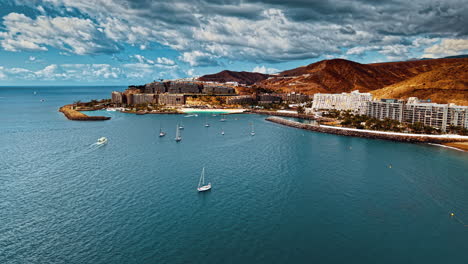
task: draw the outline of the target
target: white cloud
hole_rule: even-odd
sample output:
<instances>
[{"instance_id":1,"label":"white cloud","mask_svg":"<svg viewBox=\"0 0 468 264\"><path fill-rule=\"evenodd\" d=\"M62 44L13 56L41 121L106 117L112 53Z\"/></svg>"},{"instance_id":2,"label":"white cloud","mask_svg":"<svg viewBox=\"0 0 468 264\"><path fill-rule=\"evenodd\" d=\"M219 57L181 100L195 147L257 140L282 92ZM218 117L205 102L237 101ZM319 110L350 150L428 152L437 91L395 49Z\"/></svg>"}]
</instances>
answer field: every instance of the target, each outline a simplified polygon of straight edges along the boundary
<instances>
[{"instance_id":1,"label":"white cloud","mask_svg":"<svg viewBox=\"0 0 468 264\"><path fill-rule=\"evenodd\" d=\"M443 39L441 42L425 49L423 57L430 58L436 58L457 55L464 54L468 54L468 39Z\"/></svg>"},{"instance_id":2,"label":"white cloud","mask_svg":"<svg viewBox=\"0 0 468 264\"><path fill-rule=\"evenodd\" d=\"M27 5L46 13L54 10L63 17L49 17L42 15L32 19L20 14L12 13L4 17L4 33L0 33L1 44L5 49L13 51L30 50L39 51L54 47L70 53L85 54L115 53L121 50L123 44L129 44L144 50L151 48L151 43L157 43L180 52L180 59L192 66L198 66L219 64L218 59L278 62L299 59L307 59L329 54L340 54L348 48L362 46L364 50L356 48L348 51L346 55L359 55L375 47L398 45L420 47L433 44L428 40L421 40L411 43L415 36L426 36L445 37L466 35L467 7L461 0L432 1L414 0L401 5L398 0L379 4L374 1L343 1L339 0L319 1L197 1L146 1L112 0L93 1L85 0L15 0L21 5ZM390 57L401 57L409 54L402 48L394 49L387 47L381 53Z\"/></svg>"},{"instance_id":3,"label":"white cloud","mask_svg":"<svg viewBox=\"0 0 468 264\"><path fill-rule=\"evenodd\" d=\"M375 50L379 48L376 46L357 46L359 47L354 47L347 50L346 54L349 55L361 55L368 51L373 50Z\"/></svg>"},{"instance_id":4,"label":"white cloud","mask_svg":"<svg viewBox=\"0 0 468 264\"><path fill-rule=\"evenodd\" d=\"M179 59L190 64L190 66L203 66L217 64L215 56L209 53L200 51L198 50L194 50L196 51L186 52L182 53L182 56L179 57Z\"/></svg>"},{"instance_id":5,"label":"white cloud","mask_svg":"<svg viewBox=\"0 0 468 264\"><path fill-rule=\"evenodd\" d=\"M266 74L272 74L280 72L280 70L273 68L268 68L264 66L257 66L253 68L252 72L256 72Z\"/></svg>"},{"instance_id":6,"label":"white cloud","mask_svg":"<svg viewBox=\"0 0 468 264\"><path fill-rule=\"evenodd\" d=\"M132 55L129 57L136 59L137 62L141 64L145 64L161 68L177 68L176 62L168 58L164 57L159 57L155 59L157 60L152 60L147 58L142 55L136 54L137 55Z\"/></svg>"},{"instance_id":7,"label":"white cloud","mask_svg":"<svg viewBox=\"0 0 468 264\"><path fill-rule=\"evenodd\" d=\"M15 13L11 13L3 17L3 22L6 32L0 33L0 43L3 48L8 51L46 51L48 46L53 47L69 52L81 55L118 52L119 47L116 43L107 41L104 34L92 20L72 17L57 17L39 16L35 19L30 18L22 14Z\"/></svg>"},{"instance_id":8,"label":"white cloud","mask_svg":"<svg viewBox=\"0 0 468 264\"><path fill-rule=\"evenodd\" d=\"M384 46L378 51L379 53L384 55L390 60L401 60L407 58L409 54L410 50L409 51L410 46L400 45L402 44L398 44L396 45L392 45Z\"/></svg>"},{"instance_id":9,"label":"white cloud","mask_svg":"<svg viewBox=\"0 0 468 264\"><path fill-rule=\"evenodd\" d=\"M192 69L188 69L186 72L186 74L190 77L194 77L196 73L195 69L191 68Z\"/></svg>"},{"instance_id":10,"label":"white cloud","mask_svg":"<svg viewBox=\"0 0 468 264\"><path fill-rule=\"evenodd\" d=\"M159 57L156 59L156 63L164 65L175 65L176 63L172 60L165 57Z\"/></svg>"}]
</instances>

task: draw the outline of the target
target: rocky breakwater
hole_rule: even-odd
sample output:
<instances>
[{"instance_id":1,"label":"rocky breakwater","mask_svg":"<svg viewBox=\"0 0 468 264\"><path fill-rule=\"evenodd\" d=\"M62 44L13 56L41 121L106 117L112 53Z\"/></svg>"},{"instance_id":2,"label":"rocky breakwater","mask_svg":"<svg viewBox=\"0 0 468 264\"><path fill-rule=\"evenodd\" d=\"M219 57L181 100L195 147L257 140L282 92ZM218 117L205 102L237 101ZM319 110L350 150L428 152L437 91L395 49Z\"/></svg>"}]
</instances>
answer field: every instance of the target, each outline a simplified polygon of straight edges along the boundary
<instances>
[{"instance_id":1,"label":"rocky breakwater","mask_svg":"<svg viewBox=\"0 0 468 264\"><path fill-rule=\"evenodd\" d=\"M107 120L111 119L111 117L101 116L89 116L73 109L72 109L71 105L65 105L58 110L63 113L69 120L82 121L100 121Z\"/></svg>"},{"instance_id":2,"label":"rocky breakwater","mask_svg":"<svg viewBox=\"0 0 468 264\"><path fill-rule=\"evenodd\" d=\"M288 126L317 132L348 136L388 140L413 143L432 143L441 144L455 142L468 142L468 136L448 135L435 135L413 134L390 132L366 130L348 128L319 125L306 124L277 117L269 117L265 120Z\"/></svg>"}]
</instances>

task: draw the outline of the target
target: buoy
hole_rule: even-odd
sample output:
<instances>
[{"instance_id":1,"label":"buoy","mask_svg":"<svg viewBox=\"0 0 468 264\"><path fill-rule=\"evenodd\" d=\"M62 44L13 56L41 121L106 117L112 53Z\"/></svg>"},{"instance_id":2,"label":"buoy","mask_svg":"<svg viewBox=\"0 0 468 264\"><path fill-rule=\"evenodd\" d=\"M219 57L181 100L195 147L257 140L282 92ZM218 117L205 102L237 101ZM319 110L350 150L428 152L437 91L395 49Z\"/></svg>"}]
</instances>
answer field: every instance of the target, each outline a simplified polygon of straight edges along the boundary
<instances>
[{"instance_id":1,"label":"buoy","mask_svg":"<svg viewBox=\"0 0 468 264\"><path fill-rule=\"evenodd\" d=\"M387 166L390 168L392 168L392 165Z\"/></svg>"},{"instance_id":2,"label":"buoy","mask_svg":"<svg viewBox=\"0 0 468 264\"><path fill-rule=\"evenodd\" d=\"M450 216L453 217L454 215L453 211L451 214L450 212Z\"/></svg>"}]
</instances>

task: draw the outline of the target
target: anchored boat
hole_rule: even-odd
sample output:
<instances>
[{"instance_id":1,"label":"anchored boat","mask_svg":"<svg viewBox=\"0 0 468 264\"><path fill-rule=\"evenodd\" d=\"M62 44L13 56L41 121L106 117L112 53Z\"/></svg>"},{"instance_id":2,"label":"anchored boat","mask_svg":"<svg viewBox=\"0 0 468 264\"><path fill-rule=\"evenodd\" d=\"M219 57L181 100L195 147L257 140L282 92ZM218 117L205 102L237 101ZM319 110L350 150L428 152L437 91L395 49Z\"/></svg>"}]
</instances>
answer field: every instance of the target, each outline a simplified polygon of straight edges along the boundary
<instances>
[{"instance_id":1,"label":"anchored boat","mask_svg":"<svg viewBox=\"0 0 468 264\"><path fill-rule=\"evenodd\" d=\"M211 183L209 183L206 185L204 184L205 176L205 168L203 167L199 182L199 183L197 188L198 192L202 192L210 190L212 186L211 187Z\"/></svg>"},{"instance_id":2,"label":"anchored boat","mask_svg":"<svg viewBox=\"0 0 468 264\"><path fill-rule=\"evenodd\" d=\"M180 142L182 139L181 135L180 134L180 128L179 124L177 124L176 129L176 135L175 140L176 142Z\"/></svg>"}]
</instances>

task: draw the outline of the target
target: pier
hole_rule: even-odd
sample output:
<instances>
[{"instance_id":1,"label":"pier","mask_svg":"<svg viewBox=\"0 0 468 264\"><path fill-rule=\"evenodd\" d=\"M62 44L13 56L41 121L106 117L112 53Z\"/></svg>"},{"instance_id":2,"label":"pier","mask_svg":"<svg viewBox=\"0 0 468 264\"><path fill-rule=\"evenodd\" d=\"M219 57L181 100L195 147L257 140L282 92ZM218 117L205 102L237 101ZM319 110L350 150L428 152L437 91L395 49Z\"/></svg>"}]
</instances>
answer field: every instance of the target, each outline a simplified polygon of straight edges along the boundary
<instances>
[{"instance_id":1,"label":"pier","mask_svg":"<svg viewBox=\"0 0 468 264\"><path fill-rule=\"evenodd\" d=\"M89 116L76 110L72 109L71 105L65 105L58 110L63 113L67 119L77 121L102 121L111 119L111 117L101 116Z\"/></svg>"}]
</instances>

